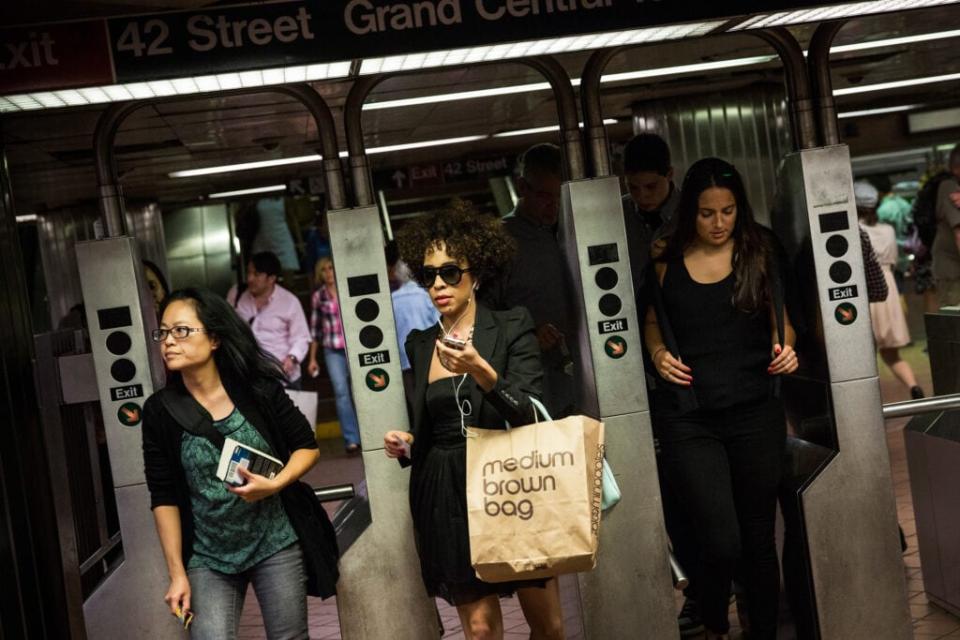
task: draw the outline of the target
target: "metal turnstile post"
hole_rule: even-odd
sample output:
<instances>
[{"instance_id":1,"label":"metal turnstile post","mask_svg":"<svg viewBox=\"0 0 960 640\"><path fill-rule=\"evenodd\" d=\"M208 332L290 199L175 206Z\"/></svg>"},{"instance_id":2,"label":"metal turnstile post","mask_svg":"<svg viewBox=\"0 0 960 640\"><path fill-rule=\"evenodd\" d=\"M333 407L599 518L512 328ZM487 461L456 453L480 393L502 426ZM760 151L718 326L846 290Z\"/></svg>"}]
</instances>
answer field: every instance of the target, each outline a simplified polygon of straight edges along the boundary
<instances>
[{"instance_id":1,"label":"metal turnstile post","mask_svg":"<svg viewBox=\"0 0 960 640\"><path fill-rule=\"evenodd\" d=\"M383 437L386 431L408 429L408 421L380 219L376 206L348 210L330 211L328 221L354 401L360 426L367 493L372 520L370 525L341 557L337 601L343 640L427 640L440 636L435 604L426 596L414 543L408 495L409 473L383 454Z\"/></svg>"},{"instance_id":2,"label":"metal turnstile post","mask_svg":"<svg viewBox=\"0 0 960 640\"><path fill-rule=\"evenodd\" d=\"M582 294L579 314L580 406L585 413L595 415L605 423L606 455L622 491L622 501L602 515L597 566L593 571L579 575L579 591L585 637L589 640L625 640L642 637L663 640L679 637L666 536L646 392L641 343L642 324L637 314L621 204L619 181L616 177L573 181L563 185L561 234L573 290Z\"/></svg>"},{"instance_id":3,"label":"metal turnstile post","mask_svg":"<svg viewBox=\"0 0 960 640\"><path fill-rule=\"evenodd\" d=\"M822 339L822 345L813 345L804 357L826 359L821 381L829 388L837 452L823 464L799 490L812 590L815 624L822 640L848 640L852 638L911 638L912 631L898 537L896 511L881 405L881 400L852 181L849 152L845 145L802 150L785 157L779 188L791 217L774 221L783 239L792 241L791 252L810 259L805 269L814 271L811 319L818 329L809 331L813 340Z\"/></svg>"},{"instance_id":4,"label":"metal turnstile post","mask_svg":"<svg viewBox=\"0 0 960 640\"><path fill-rule=\"evenodd\" d=\"M164 558L155 529L144 475L140 428L143 402L162 381L158 351L152 349L148 337L156 322L152 299L145 285L135 238L117 237L103 240L76 243L76 252L100 399L122 536L124 560L83 603L88 638L133 637L146 639L178 637L178 625L161 597L169 581Z\"/></svg>"}]
</instances>

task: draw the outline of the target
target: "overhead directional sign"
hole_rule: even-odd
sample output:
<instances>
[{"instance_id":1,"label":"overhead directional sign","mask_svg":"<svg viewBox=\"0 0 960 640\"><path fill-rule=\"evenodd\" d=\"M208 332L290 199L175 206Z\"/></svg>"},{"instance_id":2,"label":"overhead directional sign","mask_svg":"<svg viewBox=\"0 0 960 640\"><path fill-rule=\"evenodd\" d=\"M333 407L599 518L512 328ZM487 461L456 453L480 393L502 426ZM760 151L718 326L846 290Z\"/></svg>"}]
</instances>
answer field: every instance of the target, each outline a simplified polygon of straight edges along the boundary
<instances>
[{"instance_id":1,"label":"overhead directional sign","mask_svg":"<svg viewBox=\"0 0 960 640\"><path fill-rule=\"evenodd\" d=\"M692 0L358 0L290 0L64 23L48 26L36 25L0 30L0 95L39 90L134 82L325 63L510 42L635 29L652 26L719 19L768 11L814 7L833 3L814 0L728 0L722 3L705 3Z\"/></svg>"}]
</instances>

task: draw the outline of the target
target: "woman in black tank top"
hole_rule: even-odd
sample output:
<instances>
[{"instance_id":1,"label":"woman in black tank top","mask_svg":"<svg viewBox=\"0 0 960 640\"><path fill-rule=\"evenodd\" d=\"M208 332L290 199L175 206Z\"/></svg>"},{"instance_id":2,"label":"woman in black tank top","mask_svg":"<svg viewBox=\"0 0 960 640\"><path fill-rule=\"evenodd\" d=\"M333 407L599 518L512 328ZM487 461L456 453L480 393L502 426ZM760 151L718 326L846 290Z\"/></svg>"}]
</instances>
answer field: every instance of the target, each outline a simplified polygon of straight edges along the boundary
<instances>
[{"instance_id":1,"label":"woman in black tank top","mask_svg":"<svg viewBox=\"0 0 960 640\"><path fill-rule=\"evenodd\" d=\"M734 571L744 586L751 639L775 639L780 581L774 534L777 489L786 435L784 412L777 396L777 376L797 370L793 330L784 308L775 237L753 219L741 177L731 164L713 157L696 162L687 172L675 216L675 232L655 249L654 303L647 315L644 340L659 378L651 397L654 431L661 447L660 464L664 481L683 506L698 543L698 566L688 568L708 638L726 638L729 628L727 610Z\"/></svg>"}]
</instances>

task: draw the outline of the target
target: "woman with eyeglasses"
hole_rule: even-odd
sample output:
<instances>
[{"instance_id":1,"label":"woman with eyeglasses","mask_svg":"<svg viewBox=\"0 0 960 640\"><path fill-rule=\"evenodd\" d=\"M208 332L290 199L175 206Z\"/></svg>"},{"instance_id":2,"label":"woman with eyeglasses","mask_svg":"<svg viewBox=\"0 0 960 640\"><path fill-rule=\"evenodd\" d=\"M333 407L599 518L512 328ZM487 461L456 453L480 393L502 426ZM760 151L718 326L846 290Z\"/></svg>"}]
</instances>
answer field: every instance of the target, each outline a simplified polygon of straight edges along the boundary
<instances>
[{"instance_id":1,"label":"woman with eyeglasses","mask_svg":"<svg viewBox=\"0 0 960 640\"><path fill-rule=\"evenodd\" d=\"M456 606L467 640L502 639L504 628L498 599L516 593L535 640L564 638L557 579L488 584L478 579L471 565L466 499L466 439L473 428L503 429L505 421L516 427L534 422L534 409L528 398L540 396L542 369L533 322L527 310L520 307L507 311L492 311L476 302L476 287L499 275L514 249L499 220L478 214L461 202L403 227L398 238L402 259L411 267L441 315L440 322L428 330L412 330L405 345L415 381L411 431L390 431L384 436L386 455L411 465L410 502L423 581L430 596L439 597Z\"/></svg>"},{"instance_id":2,"label":"woman with eyeglasses","mask_svg":"<svg viewBox=\"0 0 960 640\"><path fill-rule=\"evenodd\" d=\"M313 339L310 345L307 370L311 377L316 377L320 371L317 356L318 347L322 349L323 360L334 391L336 410L347 455L352 456L360 453L360 433L358 420L351 396L350 380L343 329L333 261L328 255L318 259L315 265L315 279L316 287L311 298L312 310L310 324Z\"/></svg>"},{"instance_id":3,"label":"woman with eyeglasses","mask_svg":"<svg viewBox=\"0 0 960 640\"><path fill-rule=\"evenodd\" d=\"M660 447L659 463L665 483L684 509L696 533L700 562L693 570L699 606L708 639L727 638L730 587L736 568L745 590L750 638L772 640L776 637L780 580L774 533L777 494L786 439L785 414L779 397L779 377L798 369L794 331L784 307L785 261L773 234L754 220L741 176L732 165L715 157L694 162L684 179L672 234L654 247L655 278L649 278L654 304L646 314L645 343L660 379L650 397L654 431Z\"/></svg>"},{"instance_id":4,"label":"woman with eyeglasses","mask_svg":"<svg viewBox=\"0 0 960 640\"><path fill-rule=\"evenodd\" d=\"M160 328L153 333L170 376L167 387L153 394L144 404L142 434L145 471L155 522L171 579L164 598L173 613L188 625L193 639L236 637L248 583L255 588L268 638L307 638L306 592L333 595L336 581L336 549L329 544L329 522L316 526L315 518L326 519L310 488L297 480L315 464L319 456L313 431L283 390L284 377L280 364L259 348L251 330L222 297L201 288L175 291L165 300ZM229 438L279 459L284 467L271 478L238 467L243 485L228 485L217 477L223 439Z\"/></svg>"}]
</instances>

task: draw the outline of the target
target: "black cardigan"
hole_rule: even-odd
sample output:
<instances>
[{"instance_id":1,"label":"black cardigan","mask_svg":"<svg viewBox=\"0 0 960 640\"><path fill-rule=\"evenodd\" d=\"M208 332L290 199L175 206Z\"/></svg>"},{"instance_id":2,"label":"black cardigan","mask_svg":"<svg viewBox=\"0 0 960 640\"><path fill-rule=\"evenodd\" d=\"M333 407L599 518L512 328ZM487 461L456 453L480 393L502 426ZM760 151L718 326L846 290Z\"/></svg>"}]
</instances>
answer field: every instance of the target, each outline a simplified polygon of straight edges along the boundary
<instances>
[{"instance_id":1,"label":"black cardigan","mask_svg":"<svg viewBox=\"0 0 960 640\"><path fill-rule=\"evenodd\" d=\"M189 488L180 455L183 429L167 410L157 391L145 402L143 410L142 443L146 480L151 499L151 509L161 506L175 506L179 508L181 523L183 564L187 568L192 552L194 527ZM228 394L238 409L270 446L274 454L285 463L289 460L291 452L298 449L318 449L315 437L306 419L293 403L279 383L270 382L261 393L226 385ZM291 509L307 511L308 507L297 493L298 483L294 482L283 490L280 495L291 521L304 513L290 513ZM179 394L189 394L180 382L172 388Z\"/></svg>"},{"instance_id":2,"label":"black cardigan","mask_svg":"<svg viewBox=\"0 0 960 640\"><path fill-rule=\"evenodd\" d=\"M504 311L493 311L478 303L472 340L476 350L499 375L493 389L485 393L473 380L469 381L470 399L474 417L468 426L491 429L505 429L505 420L515 427L534 423L534 409L529 397L540 399L543 370L533 321L526 308L518 307ZM426 404L426 392L431 361L440 327L436 325L426 330L413 330L408 336L405 347L412 369L415 382L411 429L414 439L411 455L414 461L430 447L430 429L427 423Z\"/></svg>"}]
</instances>

